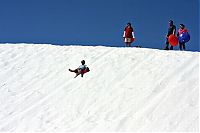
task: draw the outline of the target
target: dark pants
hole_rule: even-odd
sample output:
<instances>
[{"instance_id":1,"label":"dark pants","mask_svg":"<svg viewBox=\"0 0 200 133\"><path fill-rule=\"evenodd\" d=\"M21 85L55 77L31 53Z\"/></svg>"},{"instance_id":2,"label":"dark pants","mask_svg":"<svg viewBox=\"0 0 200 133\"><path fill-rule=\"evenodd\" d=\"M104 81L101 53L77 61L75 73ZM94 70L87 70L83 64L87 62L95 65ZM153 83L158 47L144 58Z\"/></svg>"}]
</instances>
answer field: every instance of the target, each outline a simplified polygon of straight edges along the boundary
<instances>
[{"instance_id":1,"label":"dark pants","mask_svg":"<svg viewBox=\"0 0 200 133\"><path fill-rule=\"evenodd\" d=\"M179 46L180 50L185 50L185 43L184 42L180 43L182 42L179 42Z\"/></svg>"},{"instance_id":2,"label":"dark pants","mask_svg":"<svg viewBox=\"0 0 200 133\"><path fill-rule=\"evenodd\" d=\"M78 73L78 69L73 70L69 69L70 72L73 72Z\"/></svg>"},{"instance_id":3,"label":"dark pants","mask_svg":"<svg viewBox=\"0 0 200 133\"><path fill-rule=\"evenodd\" d=\"M126 42L126 47L131 47L131 43Z\"/></svg>"},{"instance_id":4,"label":"dark pants","mask_svg":"<svg viewBox=\"0 0 200 133\"><path fill-rule=\"evenodd\" d=\"M73 78L76 78L80 73L82 78L83 76L83 70L77 69L73 70L69 69L70 72L75 72L76 74L77 75Z\"/></svg>"},{"instance_id":5,"label":"dark pants","mask_svg":"<svg viewBox=\"0 0 200 133\"><path fill-rule=\"evenodd\" d=\"M166 44L165 50L169 50L169 43L167 39ZM173 46L170 46L170 50L173 50Z\"/></svg>"}]
</instances>

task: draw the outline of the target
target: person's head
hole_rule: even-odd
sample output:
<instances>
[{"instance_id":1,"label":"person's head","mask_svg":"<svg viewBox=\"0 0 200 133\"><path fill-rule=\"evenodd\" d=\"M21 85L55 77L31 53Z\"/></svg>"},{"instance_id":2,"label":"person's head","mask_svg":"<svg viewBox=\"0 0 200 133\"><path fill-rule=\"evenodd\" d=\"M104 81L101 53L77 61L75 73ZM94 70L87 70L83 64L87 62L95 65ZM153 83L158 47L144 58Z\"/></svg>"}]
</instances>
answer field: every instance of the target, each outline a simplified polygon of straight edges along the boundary
<instances>
[{"instance_id":1,"label":"person's head","mask_svg":"<svg viewBox=\"0 0 200 133\"><path fill-rule=\"evenodd\" d=\"M173 20L169 20L169 26L172 26L173 24Z\"/></svg>"},{"instance_id":2,"label":"person's head","mask_svg":"<svg viewBox=\"0 0 200 133\"><path fill-rule=\"evenodd\" d=\"M185 25L184 24L180 24L180 28L183 29L185 28Z\"/></svg>"},{"instance_id":3,"label":"person's head","mask_svg":"<svg viewBox=\"0 0 200 133\"><path fill-rule=\"evenodd\" d=\"M126 26L131 27L131 23L130 22L126 24L128 25Z\"/></svg>"},{"instance_id":4,"label":"person's head","mask_svg":"<svg viewBox=\"0 0 200 133\"><path fill-rule=\"evenodd\" d=\"M81 63L83 66L85 64L85 60L82 60Z\"/></svg>"}]
</instances>

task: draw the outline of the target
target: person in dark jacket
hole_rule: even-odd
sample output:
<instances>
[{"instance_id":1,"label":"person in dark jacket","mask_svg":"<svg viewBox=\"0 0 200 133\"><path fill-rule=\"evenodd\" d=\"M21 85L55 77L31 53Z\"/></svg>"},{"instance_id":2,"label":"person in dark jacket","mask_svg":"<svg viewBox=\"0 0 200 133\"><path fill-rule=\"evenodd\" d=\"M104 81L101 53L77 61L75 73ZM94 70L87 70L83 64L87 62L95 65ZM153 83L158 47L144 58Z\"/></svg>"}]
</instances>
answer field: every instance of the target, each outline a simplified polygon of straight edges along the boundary
<instances>
[{"instance_id":1,"label":"person in dark jacket","mask_svg":"<svg viewBox=\"0 0 200 133\"><path fill-rule=\"evenodd\" d=\"M165 50L169 50L169 43L168 39L171 34L174 34L175 36L176 32L176 27L173 22L172 20L169 21L169 25L168 32L166 38L166 45ZM170 46L170 50L173 50L173 46Z\"/></svg>"}]
</instances>

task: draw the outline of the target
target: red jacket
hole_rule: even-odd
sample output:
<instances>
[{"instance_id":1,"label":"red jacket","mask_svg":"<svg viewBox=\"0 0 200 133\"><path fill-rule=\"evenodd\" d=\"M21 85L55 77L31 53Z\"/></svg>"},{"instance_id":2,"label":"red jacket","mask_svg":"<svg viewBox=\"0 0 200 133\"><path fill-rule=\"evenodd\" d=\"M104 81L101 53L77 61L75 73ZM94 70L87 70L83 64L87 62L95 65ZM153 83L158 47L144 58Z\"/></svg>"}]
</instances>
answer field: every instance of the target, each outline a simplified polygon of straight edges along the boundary
<instances>
[{"instance_id":1,"label":"red jacket","mask_svg":"<svg viewBox=\"0 0 200 133\"><path fill-rule=\"evenodd\" d=\"M178 35L182 34L184 32L188 32L186 28L182 29L179 29L178 31Z\"/></svg>"},{"instance_id":2,"label":"red jacket","mask_svg":"<svg viewBox=\"0 0 200 133\"><path fill-rule=\"evenodd\" d=\"M131 26L130 28L127 26L124 31L125 32L123 37L128 38L133 38L133 33L132 35L133 31L133 28Z\"/></svg>"}]
</instances>

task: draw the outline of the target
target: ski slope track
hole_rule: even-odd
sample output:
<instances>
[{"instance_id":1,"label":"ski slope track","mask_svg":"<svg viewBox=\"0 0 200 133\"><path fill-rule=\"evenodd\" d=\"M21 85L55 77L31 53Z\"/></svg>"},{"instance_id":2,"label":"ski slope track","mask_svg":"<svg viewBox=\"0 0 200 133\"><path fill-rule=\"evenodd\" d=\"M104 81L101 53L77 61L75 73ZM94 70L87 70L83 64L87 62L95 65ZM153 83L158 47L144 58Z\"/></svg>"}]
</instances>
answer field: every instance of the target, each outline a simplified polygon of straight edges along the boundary
<instances>
[{"instance_id":1,"label":"ski slope track","mask_svg":"<svg viewBox=\"0 0 200 133\"><path fill-rule=\"evenodd\" d=\"M63 46L43 44L0 44L0 131L24 131L58 132L67 131L164 131L199 131L199 52L179 51L169 51L141 48L118 48L98 46ZM78 67L83 58L91 71L85 74L83 78L81 76L74 78L75 74L68 71L69 68L73 69Z\"/></svg>"}]
</instances>

